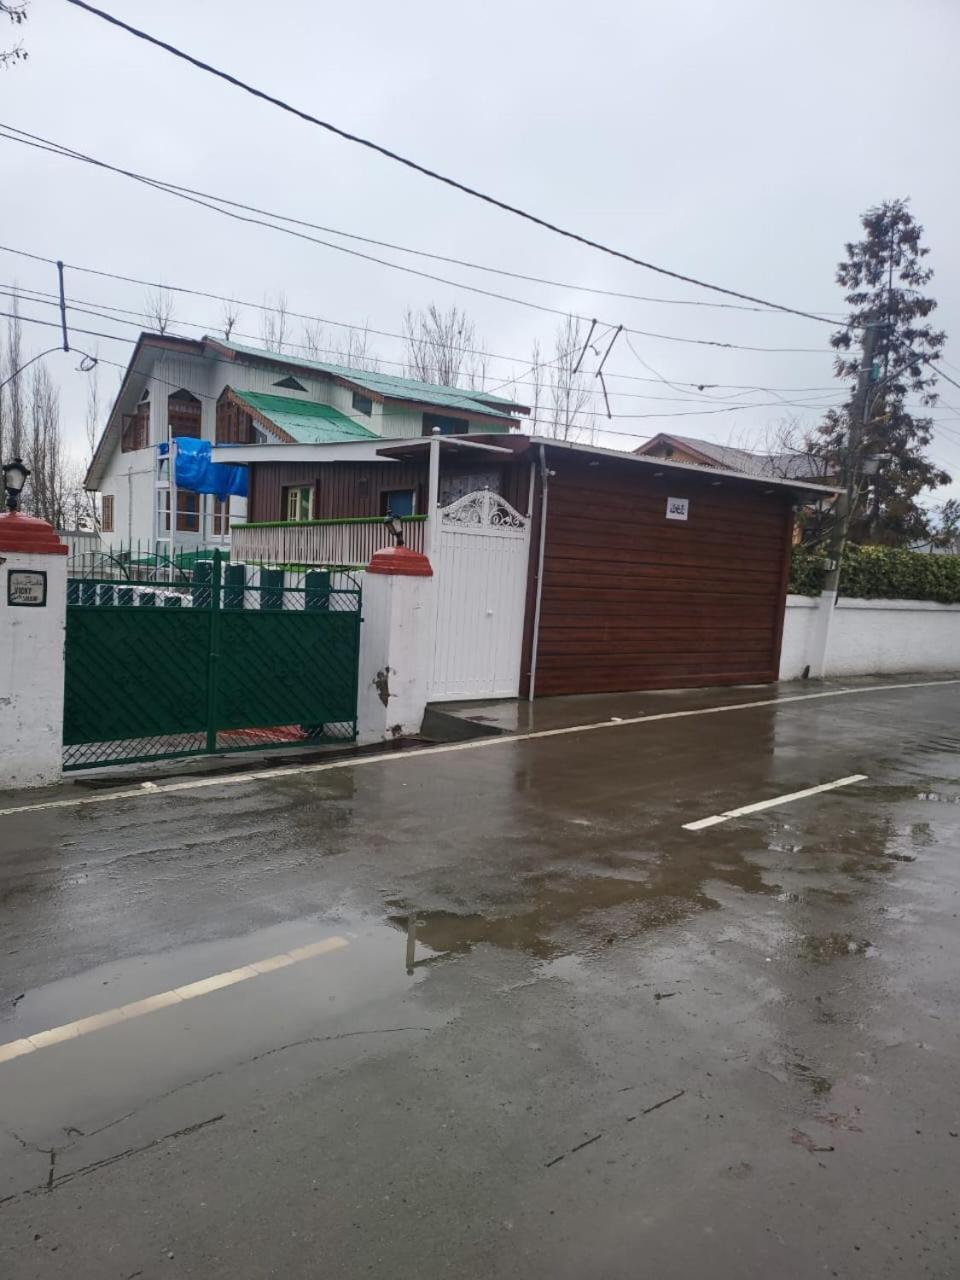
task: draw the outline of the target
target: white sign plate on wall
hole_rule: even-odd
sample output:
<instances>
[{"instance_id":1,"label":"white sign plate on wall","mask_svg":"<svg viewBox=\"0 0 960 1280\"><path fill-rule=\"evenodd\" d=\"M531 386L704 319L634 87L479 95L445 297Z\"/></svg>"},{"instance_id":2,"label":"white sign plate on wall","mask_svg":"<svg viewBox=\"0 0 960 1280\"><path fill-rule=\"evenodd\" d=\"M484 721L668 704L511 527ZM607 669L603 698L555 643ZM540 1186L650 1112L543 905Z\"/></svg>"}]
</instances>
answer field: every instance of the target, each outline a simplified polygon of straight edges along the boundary
<instances>
[{"instance_id":1,"label":"white sign plate on wall","mask_svg":"<svg viewBox=\"0 0 960 1280\"><path fill-rule=\"evenodd\" d=\"M689 499L684 498L668 497L666 508L666 519L685 521L688 519L689 503Z\"/></svg>"},{"instance_id":2,"label":"white sign plate on wall","mask_svg":"<svg viewBox=\"0 0 960 1280\"><path fill-rule=\"evenodd\" d=\"M47 600L47 576L45 571L8 570L7 579L7 604L11 606L45 607Z\"/></svg>"}]
</instances>

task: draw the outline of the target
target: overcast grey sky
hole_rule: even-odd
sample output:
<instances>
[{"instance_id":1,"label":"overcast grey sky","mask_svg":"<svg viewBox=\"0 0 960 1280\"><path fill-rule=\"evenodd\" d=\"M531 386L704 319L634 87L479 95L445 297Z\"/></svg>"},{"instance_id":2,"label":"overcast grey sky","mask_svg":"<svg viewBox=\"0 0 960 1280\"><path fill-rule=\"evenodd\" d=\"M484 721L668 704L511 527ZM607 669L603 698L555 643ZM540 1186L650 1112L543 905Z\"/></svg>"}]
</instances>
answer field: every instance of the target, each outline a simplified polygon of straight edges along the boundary
<instances>
[{"instance_id":1,"label":"overcast grey sky","mask_svg":"<svg viewBox=\"0 0 960 1280\"><path fill-rule=\"evenodd\" d=\"M103 0L104 7L299 106L570 228L682 272L798 307L838 312L844 305L832 278L845 241L858 236L860 212L885 198L909 195L926 232L952 371L960 376L960 307L956 151L960 6L953 0L626 0L598 5L491 0L471 7L440 3L321 5L304 0L164 0ZM3 121L123 166L344 230L592 288L706 302L723 300L582 248L443 187L249 97L59 0L33 0L22 34L31 58L0 76ZM284 292L292 310L398 332L405 306L458 302L469 312L491 353L494 380L521 375L534 338L551 347L556 317L425 280L229 219L122 178L0 140L2 243L51 258L257 301ZM607 367L613 375L704 382L776 388L784 399L837 400L826 326L788 316L633 301L502 279L435 263L438 274L549 306L678 337L814 350L778 353L719 349L650 337L618 342ZM718 406L657 383L610 376L613 410L618 415L598 442L623 449L661 429L737 443L790 411L815 422L817 410L769 407L774 394L718 391L762 406L728 413L669 416ZM960 391L946 385L932 456L960 477ZM71 272L69 296L118 307L142 308L144 289ZM86 378L61 354L48 363L62 390L67 433L79 448ZM52 269L3 253L0 279L34 289L54 289ZM220 304L178 297L176 317L217 331ZM74 323L131 337L134 329L75 314ZM101 356L126 364L130 345L100 340ZM380 338L376 349L385 360L402 358L399 341ZM31 350L50 345L49 332L27 325ZM237 329L259 335L258 313L245 309ZM108 404L119 373L105 366L100 380ZM25 303L24 314L51 319L53 309ZM407 266L425 263L386 252Z\"/></svg>"}]
</instances>

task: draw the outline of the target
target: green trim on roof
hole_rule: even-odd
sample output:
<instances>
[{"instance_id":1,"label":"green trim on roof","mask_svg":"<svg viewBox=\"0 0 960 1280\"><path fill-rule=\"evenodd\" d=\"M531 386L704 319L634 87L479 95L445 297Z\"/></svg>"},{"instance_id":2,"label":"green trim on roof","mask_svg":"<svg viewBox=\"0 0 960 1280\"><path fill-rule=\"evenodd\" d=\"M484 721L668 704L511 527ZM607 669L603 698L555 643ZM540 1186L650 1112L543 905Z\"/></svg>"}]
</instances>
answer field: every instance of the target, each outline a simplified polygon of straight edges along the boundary
<instances>
[{"instance_id":1,"label":"green trim on roof","mask_svg":"<svg viewBox=\"0 0 960 1280\"><path fill-rule=\"evenodd\" d=\"M357 423L332 406L287 396L233 390L233 395L293 438L296 443L309 444L321 444L380 439L376 433Z\"/></svg>"},{"instance_id":2,"label":"green trim on roof","mask_svg":"<svg viewBox=\"0 0 960 1280\"><path fill-rule=\"evenodd\" d=\"M238 354L271 361L281 368L313 369L328 375L341 378L357 386L389 399L401 399L456 410L462 413L503 419L508 422L517 420L510 411L517 402L502 397L462 388L446 387L407 378L334 364L243 345L212 335L207 340Z\"/></svg>"}]
</instances>

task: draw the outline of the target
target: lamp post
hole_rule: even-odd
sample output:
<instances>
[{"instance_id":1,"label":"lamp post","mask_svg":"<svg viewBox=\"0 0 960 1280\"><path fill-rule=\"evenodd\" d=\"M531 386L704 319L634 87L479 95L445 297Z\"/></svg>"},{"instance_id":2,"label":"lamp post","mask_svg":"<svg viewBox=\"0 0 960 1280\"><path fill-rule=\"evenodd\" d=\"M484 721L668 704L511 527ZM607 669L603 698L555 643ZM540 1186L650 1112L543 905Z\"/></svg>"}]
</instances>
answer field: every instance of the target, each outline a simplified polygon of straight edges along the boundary
<instances>
[{"instance_id":1,"label":"lamp post","mask_svg":"<svg viewBox=\"0 0 960 1280\"><path fill-rule=\"evenodd\" d=\"M394 545L398 547L404 546L403 526L400 518L392 513L388 511L384 522L387 528L394 540Z\"/></svg>"},{"instance_id":2,"label":"lamp post","mask_svg":"<svg viewBox=\"0 0 960 1280\"><path fill-rule=\"evenodd\" d=\"M16 458L10 463L2 465L4 487L6 491L6 507L11 513L19 510L21 492L27 479L31 473L20 458Z\"/></svg>"}]
</instances>

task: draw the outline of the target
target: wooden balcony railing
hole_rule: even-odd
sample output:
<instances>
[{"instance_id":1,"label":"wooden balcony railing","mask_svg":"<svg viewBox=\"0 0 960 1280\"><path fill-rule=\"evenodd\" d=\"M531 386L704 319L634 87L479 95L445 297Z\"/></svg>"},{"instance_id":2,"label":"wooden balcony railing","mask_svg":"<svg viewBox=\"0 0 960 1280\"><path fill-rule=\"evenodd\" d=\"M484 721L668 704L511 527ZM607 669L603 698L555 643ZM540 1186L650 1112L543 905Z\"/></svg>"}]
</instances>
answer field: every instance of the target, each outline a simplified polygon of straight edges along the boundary
<instances>
[{"instance_id":1,"label":"wooden balcony railing","mask_svg":"<svg viewBox=\"0 0 960 1280\"><path fill-rule=\"evenodd\" d=\"M237 523L231 524L230 557L233 562L303 565L331 565L364 568L376 550L393 545L393 539L382 518L370 517L295 522ZM405 544L416 550L423 551L425 516L402 517Z\"/></svg>"}]
</instances>

